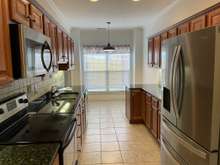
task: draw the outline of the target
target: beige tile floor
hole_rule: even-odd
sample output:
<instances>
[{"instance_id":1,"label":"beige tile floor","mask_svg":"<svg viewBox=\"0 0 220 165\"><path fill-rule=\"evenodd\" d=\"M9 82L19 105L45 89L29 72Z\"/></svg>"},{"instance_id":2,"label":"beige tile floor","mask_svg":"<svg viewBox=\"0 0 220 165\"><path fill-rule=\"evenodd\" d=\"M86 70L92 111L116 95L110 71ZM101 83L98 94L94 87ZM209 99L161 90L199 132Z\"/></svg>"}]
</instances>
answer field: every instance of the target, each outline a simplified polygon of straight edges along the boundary
<instances>
[{"instance_id":1,"label":"beige tile floor","mask_svg":"<svg viewBox=\"0 0 220 165\"><path fill-rule=\"evenodd\" d=\"M100 165L104 164L117 165L160 165L160 151L159 146L145 127L144 125L133 125L129 124L125 116L125 103L122 101L102 101L98 102L93 101L89 102L88 115L87 113L88 121L88 125L83 144L83 149L80 155L79 162L80 165L94 165L98 164Z\"/></svg>"}]
</instances>

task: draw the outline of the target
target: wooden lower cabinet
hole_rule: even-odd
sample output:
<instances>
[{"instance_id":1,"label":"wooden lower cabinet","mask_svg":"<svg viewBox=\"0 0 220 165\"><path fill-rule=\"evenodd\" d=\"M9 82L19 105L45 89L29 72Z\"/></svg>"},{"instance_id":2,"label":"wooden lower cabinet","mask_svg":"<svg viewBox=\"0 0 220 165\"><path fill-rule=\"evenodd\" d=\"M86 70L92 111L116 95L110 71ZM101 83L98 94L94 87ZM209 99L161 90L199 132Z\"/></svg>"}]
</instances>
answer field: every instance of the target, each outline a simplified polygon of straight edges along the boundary
<instances>
[{"instance_id":1,"label":"wooden lower cabinet","mask_svg":"<svg viewBox=\"0 0 220 165\"><path fill-rule=\"evenodd\" d=\"M157 138L160 143L160 138L161 132L160 134L161 130L161 111L159 109L158 114L158 129L156 130L158 130L157 134L158 132Z\"/></svg>"},{"instance_id":2,"label":"wooden lower cabinet","mask_svg":"<svg viewBox=\"0 0 220 165\"><path fill-rule=\"evenodd\" d=\"M138 89L133 89L135 90L131 90L130 96L131 94L130 101L130 106L131 106L130 108L131 112L130 119L130 123L138 123L142 122L142 91Z\"/></svg>"},{"instance_id":3,"label":"wooden lower cabinet","mask_svg":"<svg viewBox=\"0 0 220 165\"><path fill-rule=\"evenodd\" d=\"M154 108L152 108L152 120L151 131L154 137L157 138L157 136L158 132L157 134L158 128L158 110Z\"/></svg>"},{"instance_id":4,"label":"wooden lower cabinet","mask_svg":"<svg viewBox=\"0 0 220 165\"><path fill-rule=\"evenodd\" d=\"M131 124L133 123L138 124L145 124L145 125L159 143L160 139L160 100L149 93L141 89L130 88L126 88L126 94L125 92L126 98L126 116Z\"/></svg>"}]
</instances>

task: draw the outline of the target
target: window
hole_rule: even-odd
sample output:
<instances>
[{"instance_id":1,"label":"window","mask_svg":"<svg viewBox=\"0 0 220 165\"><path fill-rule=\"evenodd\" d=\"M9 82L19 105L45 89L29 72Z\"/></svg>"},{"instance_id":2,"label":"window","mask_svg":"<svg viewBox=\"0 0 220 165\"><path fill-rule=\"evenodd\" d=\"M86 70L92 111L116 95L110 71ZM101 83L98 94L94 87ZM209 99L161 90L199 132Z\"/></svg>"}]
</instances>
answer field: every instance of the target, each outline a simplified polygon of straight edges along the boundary
<instances>
[{"instance_id":1,"label":"window","mask_svg":"<svg viewBox=\"0 0 220 165\"><path fill-rule=\"evenodd\" d=\"M86 86L89 91L121 91L125 89L125 85L131 84L130 83L130 47L128 46L120 46L116 47L116 51L109 53L104 52L102 47L87 46L83 48L84 60L84 81Z\"/></svg>"}]
</instances>

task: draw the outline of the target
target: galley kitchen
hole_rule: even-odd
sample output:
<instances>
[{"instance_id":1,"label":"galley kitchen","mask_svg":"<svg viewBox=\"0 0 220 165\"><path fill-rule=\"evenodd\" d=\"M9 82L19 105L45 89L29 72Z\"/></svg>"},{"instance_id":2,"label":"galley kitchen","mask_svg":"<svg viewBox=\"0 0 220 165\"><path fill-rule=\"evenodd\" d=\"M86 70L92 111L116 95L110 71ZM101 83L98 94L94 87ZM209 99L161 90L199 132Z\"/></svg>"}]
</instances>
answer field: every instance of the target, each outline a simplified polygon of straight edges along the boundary
<instances>
[{"instance_id":1,"label":"galley kitchen","mask_svg":"<svg viewBox=\"0 0 220 165\"><path fill-rule=\"evenodd\" d=\"M220 101L220 0L204 0L197 1L187 0L158 0L152 1L142 0L54 0L0 0L0 165L220 165Z\"/></svg>"}]
</instances>

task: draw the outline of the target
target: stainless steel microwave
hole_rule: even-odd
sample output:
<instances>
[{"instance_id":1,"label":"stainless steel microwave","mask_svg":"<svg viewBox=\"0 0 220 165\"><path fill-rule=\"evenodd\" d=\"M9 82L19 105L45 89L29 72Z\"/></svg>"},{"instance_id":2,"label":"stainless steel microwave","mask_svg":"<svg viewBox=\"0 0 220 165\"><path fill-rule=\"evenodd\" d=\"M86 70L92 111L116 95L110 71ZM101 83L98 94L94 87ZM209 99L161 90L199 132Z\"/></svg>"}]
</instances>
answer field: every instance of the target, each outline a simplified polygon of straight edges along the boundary
<instances>
[{"instance_id":1,"label":"stainless steel microwave","mask_svg":"<svg viewBox=\"0 0 220 165\"><path fill-rule=\"evenodd\" d=\"M23 25L19 24L11 24L10 27L11 48L12 52L13 72L14 78L17 79L21 78L30 77L41 76L49 73L52 72L52 64L53 58L51 46L51 42L50 38L44 35L43 34Z\"/></svg>"}]
</instances>

